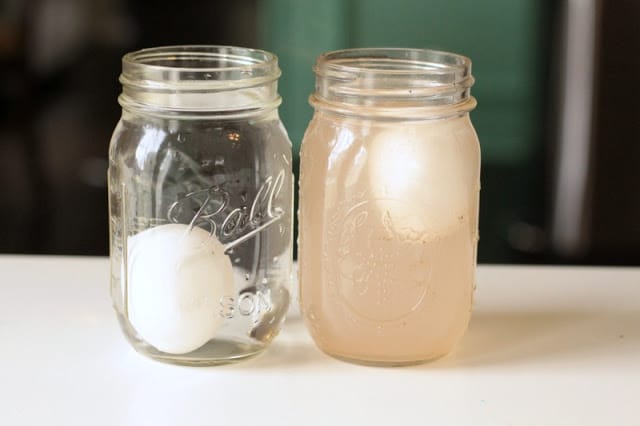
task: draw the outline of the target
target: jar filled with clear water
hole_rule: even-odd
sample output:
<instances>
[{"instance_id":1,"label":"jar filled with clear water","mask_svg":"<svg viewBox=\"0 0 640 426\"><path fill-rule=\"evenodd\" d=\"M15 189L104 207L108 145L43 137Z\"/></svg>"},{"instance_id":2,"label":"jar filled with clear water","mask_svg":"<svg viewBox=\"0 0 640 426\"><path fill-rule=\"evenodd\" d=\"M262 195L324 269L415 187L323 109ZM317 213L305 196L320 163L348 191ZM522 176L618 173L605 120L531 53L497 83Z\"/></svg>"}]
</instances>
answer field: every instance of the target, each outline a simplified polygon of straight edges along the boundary
<instances>
[{"instance_id":1,"label":"jar filled with clear water","mask_svg":"<svg viewBox=\"0 0 640 426\"><path fill-rule=\"evenodd\" d=\"M291 144L277 112L281 100L276 89L280 72L275 55L264 51L233 47L211 46L184 46L146 49L124 55L120 80L124 88L119 100L123 113L111 140L109 155L109 202L111 278L111 297L123 332L137 351L158 360L182 364L209 365L236 361L261 353L278 333L288 307L292 268L292 197Z\"/></svg>"}]
</instances>

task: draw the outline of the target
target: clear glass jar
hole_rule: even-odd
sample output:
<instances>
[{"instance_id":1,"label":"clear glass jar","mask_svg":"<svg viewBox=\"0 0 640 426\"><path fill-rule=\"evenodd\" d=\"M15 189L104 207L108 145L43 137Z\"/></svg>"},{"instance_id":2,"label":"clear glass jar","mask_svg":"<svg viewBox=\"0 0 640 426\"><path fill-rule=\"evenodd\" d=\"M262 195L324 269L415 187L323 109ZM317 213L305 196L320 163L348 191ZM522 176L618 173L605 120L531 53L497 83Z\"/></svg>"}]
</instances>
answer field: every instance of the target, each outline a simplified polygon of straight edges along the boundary
<instances>
[{"instance_id":1,"label":"clear glass jar","mask_svg":"<svg viewBox=\"0 0 640 426\"><path fill-rule=\"evenodd\" d=\"M208 365L231 362L259 354L278 333L288 307L292 266L292 197L291 144L276 110L281 101L277 91L277 80L280 74L276 57L269 52L233 47L209 46L181 46L146 49L124 55L121 79L123 91L119 99L123 112L112 137L109 154L109 200L111 279L111 296L122 330L136 350L154 359L181 364Z\"/></svg>"},{"instance_id":2,"label":"clear glass jar","mask_svg":"<svg viewBox=\"0 0 640 426\"><path fill-rule=\"evenodd\" d=\"M300 301L303 316L316 344L327 354L343 359L368 364L398 365L422 362L448 353L466 330L471 313L475 274L478 218L480 156L478 140L468 115L477 103L469 94L473 82L470 59L454 54L418 49L355 49L325 53L318 58L315 66L316 90L309 100L316 110L304 136L301 150L299 259Z\"/></svg>"}]
</instances>

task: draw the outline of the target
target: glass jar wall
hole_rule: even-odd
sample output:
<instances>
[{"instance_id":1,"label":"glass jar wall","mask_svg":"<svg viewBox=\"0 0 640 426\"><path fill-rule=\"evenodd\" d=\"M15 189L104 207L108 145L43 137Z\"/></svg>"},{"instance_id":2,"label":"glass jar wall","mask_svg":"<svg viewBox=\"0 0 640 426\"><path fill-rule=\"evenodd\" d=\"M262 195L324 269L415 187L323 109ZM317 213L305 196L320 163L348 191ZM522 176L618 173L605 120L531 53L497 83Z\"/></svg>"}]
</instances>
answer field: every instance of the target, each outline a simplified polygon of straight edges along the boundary
<instances>
[{"instance_id":1,"label":"glass jar wall","mask_svg":"<svg viewBox=\"0 0 640 426\"><path fill-rule=\"evenodd\" d=\"M459 55L425 50L401 49L357 49L326 53L316 61L316 91L310 98L315 114L305 133L301 149L300 206L300 244L299 248L301 309L308 327L317 345L328 354L351 361L374 364L410 364L438 357L449 352L466 330L471 312L477 245L480 155L477 137L469 118L469 111L475 107L475 99L469 95L473 83L470 60Z\"/></svg>"},{"instance_id":2,"label":"glass jar wall","mask_svg":"<svg viewBox=\"0 0 640 426\"><path fill-rule=\"evenodd\" d=\"M137 351L156 359L175 363L208 365L231 362L261 353L278 332L288 307L292 262L292 194L291 145L276 109L281 101L277 91L277 80L280 74L275 56L263 51L232 47L210 46L183 46L147 49L124 55L121 79L123 91L119 99L123 112L112 138L109 154L109 203L112 300L123 332Z\"/></svg>"}]
</instances>

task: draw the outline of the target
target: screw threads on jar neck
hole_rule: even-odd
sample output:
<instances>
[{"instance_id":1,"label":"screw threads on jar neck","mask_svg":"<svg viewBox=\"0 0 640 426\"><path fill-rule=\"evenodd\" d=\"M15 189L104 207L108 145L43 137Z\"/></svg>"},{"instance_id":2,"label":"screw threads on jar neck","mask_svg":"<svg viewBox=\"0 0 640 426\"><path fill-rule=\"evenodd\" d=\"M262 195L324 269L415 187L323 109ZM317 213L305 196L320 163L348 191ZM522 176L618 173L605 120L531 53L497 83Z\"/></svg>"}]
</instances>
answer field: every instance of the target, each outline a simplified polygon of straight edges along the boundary
<instances>
[{"instance_id":1,"label":"screw threads on jar neck","mask_svg":"<svg viewBox=\"0 0 640 426\"><path fill-rule=\"evenodd\" d=\"M199 118L212 116L230 118L242 117L259 113L277 108L281 101L277 91L277 83L280 73L276 56L266 51L228 46L171 46L139 50L126 54L122 60L122 73L119 79L124 89L118 100L123 108L150 114Z\"/></svg>"},{"instance_id":2,"label":"screw threads on jar neck","mask_svg":"<svg viewBox=\"0 0 640 426\"><path fill-rule=\"evenodd\" d=\"M370 115L393 118L436 118L469 111L475 107L476 101L470 94L470 89L474 82L471 72L471 60L463 56L445 52L421 49L366 48L364 49L351 49L329 52L319 56L314 67L316 75L316 85L315 92L310 98L310 103L317 109L325 109L349 115Z\"/></svg>"}]
</instances>

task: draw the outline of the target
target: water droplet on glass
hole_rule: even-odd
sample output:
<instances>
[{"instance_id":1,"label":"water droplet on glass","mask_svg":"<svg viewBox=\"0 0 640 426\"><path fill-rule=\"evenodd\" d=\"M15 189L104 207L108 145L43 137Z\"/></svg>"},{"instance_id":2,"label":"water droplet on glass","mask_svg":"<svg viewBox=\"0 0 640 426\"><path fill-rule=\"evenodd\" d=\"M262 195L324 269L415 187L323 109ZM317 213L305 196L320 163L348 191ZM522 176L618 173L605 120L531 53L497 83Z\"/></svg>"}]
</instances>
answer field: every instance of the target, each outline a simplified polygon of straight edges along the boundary
<instances>
[{"instance_id":1,"label":"water droplet on glass","mask_svg":"<svg viewBox=\"0 0 640 426\"><path fill-rule=\"evenodd\" d=\"M215 166L223 166L224 164L224 156L220 155L216 155L215 160Z\"/></svg>"},{"instance_id":2,"label":"water droplet on glass","mask_svg":"<svg viewBox=\"0 0 640 426\"><path fill-rule=\"evenodd\" d=\"M245 280L248 281L250 280L250 274L246 273L248 274L245 274Z\"/></svg>"},{"instance_id":3,"label":"water droplet on glass","mask_svg":"<svg viewBox=\"0 0 640 426\"><path fill-rule=\"evenodd\" d=\"M268 282L267 278L263 278L261 281L262 284L264 285L268 284Z\"/></svg>"},{"instance_id":4,"label":"water droplet on glass","mask_svg":"<svg viewBox=\"0 0 640 426\"><path fill-rule=\"evenodd\" d=\"M279 258L277 256L273 258L273 263L276 264L279 262Z\"/></svg>"},{"instance_id":5,"label":"water droplet on glass","mask_svg":"<svg viewBox=\"0 0 640 426\"><path fill-rule=\"evenodd\" d=\"M201 161L201 167L206 168L210 167L212 162L210 159L205 159Z\"/></svg>"},{"instance_id":6,"label":"water droplet on glass","mask_svg":"<svg viewBox=\"0 0 640 426\"><path fill-rule=\"evenodd\" d=\"M236 258L232 261L236 264L240 263L241 259L238 257Z\"/></svg>"}]
</instances>

